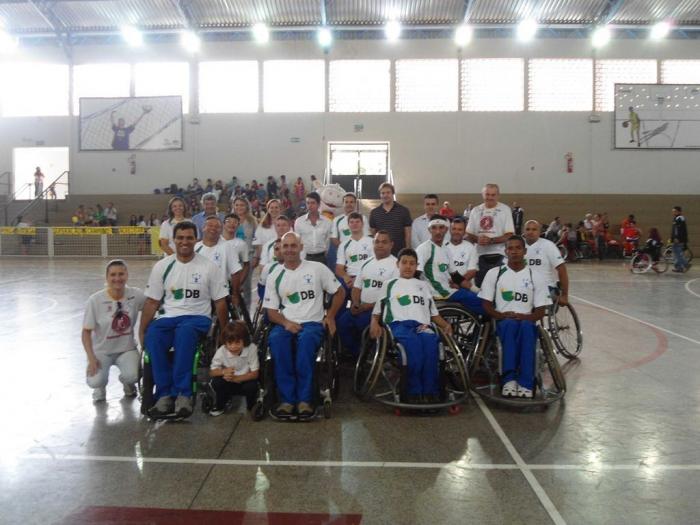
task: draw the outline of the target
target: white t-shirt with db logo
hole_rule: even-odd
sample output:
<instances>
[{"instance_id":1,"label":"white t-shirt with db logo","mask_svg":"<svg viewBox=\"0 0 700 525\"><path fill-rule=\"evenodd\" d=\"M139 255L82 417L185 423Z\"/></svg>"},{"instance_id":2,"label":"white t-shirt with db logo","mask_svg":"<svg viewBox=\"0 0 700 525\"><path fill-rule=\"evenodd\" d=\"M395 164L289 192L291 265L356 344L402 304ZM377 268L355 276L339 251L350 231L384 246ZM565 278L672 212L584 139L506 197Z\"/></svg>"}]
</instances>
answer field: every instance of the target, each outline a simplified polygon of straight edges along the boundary
<instances>
[{"instance_id":1,"label":"white t-shirt with db logo","mask_svg":"<svg viewBox=\"0 0 700 525\"><path fill-rule=\"evenodd\" d=\"M323 292L334 294L341 285L332 272L323 264L304 260L294 271L284 266L277 267L269 276L266 282L265 295L263 301L263 306L268 309L279 310L286 319L296 323L321 322L324 316L324 301Z\"/></svg>"},{"instance_id":2,"label":"white t-shirt with db logo","mask_svg":"<svg viewBox=\"0 0 700 525\"><path fill-rule=\"evenodd\" d=\"M174 254L159 261L152 270L145 292L146 297L163 302L159 317L176 317L186 315L201 315L211 317L211 301L215 301L228 296L228 283L223 271L213 262L202 255L195 253L193 259L186 263L180 262Z\"/></svg>"},{"instance_id":3,"label":"white t-shirt with db logo","mask_svg":"<svg viewBox=\"0 0 700 525\"><path fill-rule=\"evenodd\" d=\"M450 257L446 248L435 244L431 239L421 244L416 250L418 257L418 270L422 272L421 278L428 283L434 297L441 299L445 299L457 290L450 286L451 278L451 274L458 271Z\"/></svg>"},{"instance_id":4,"label":"white t-shirt with db logo","mask_svg":"<svg viewBox=\"0 0 700 525\"><path fill-rule=\"evenodd\" d=\"M551 304L551 300L548 287L543 277L526 266L519 272L514 271L506 265L502 265L489 270L484 279L479 293L479 297L494 303L495 310L499 312L505 312L509 311L524 314L528 314L538 307Z\"/></svg>"},{"instance_id":5,"label":"white t-shirt with db logo","mask_svg":"<svg viewBox=\"0 0 700 525\"><path fill-rule=\"evenodd\" d=\"M475 245L468 241L463 240L460 244L456 245L450 242L444 245L452 264L454 268L460 275L465 275L469 270L478 270L478 258Z\"/></svg>"},{"instance_id":6,"label":"white t-shirt with db logo","mask_svg":"<svg viewBox=\"0 0 700 525\"><path fill-rule=\"evenodd\" d=\"M407 279L399 277L384 284L385 291L381 301L377 301L373 310L373 315L380 315L384 304L383 319L384 323L388 324L395 321L415 321L421 324L429 324L431 316L437 316L438 312L428 284L418 279Z\"/></svg>"},{"instance_id":7,"label":"white t-shirt with db logo","mask_svg":"<svg viewBox=\"0 0 700 525\"><path fill-rule=\"evenodd\" d=\"M503 236L506 232L515 232L512 216L512 212L510 207L502 203L498 203L494 208L487 208L484 203L472 209L469 218L466 231L473 235L479 236L484 235L491 238ZM478 256L484 255L493 254L505 255L505 243L499 243L481 246L476 244Z\"/></svg>"},{"instance_id":8,"label":"white t-shirt with db logo","mask_svg":"<svg viewBox=\"0 0 700 525\"><path fill-rule=\"evenodd\" d=\"M337 260L336 264L345 266L347 273L351 276L357 276L361 268L373 255L373 239L368 236L363 236L359 241L351 238L340 245L337 255Z\"/></svg>"},{"instance_id":9,"label":"white t-shirt with db logo","mask_svg":"<svg viewBox=\"0 0 700 525\"><path fill-rule=\"evenodd\" d=\"M360 299L362 303L369 304L374 304L382 297L383 287L386 282L398 276L397 258L390 254L389 256L382 259L372 258L362 266L354 282L354 287L361 290Z\"/></svg>"}]
</instances>

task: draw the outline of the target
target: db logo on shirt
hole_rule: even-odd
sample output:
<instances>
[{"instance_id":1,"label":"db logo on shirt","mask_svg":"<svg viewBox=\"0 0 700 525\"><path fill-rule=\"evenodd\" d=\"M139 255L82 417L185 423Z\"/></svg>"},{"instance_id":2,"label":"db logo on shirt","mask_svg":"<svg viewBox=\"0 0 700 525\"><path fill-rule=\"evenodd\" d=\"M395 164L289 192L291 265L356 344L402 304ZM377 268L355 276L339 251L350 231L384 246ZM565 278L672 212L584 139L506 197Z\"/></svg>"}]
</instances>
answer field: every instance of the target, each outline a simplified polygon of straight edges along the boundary
<instances>
[{"instance_id":1,"label":"db logo on shirt","mask_svg":"<svg viewBox=\"0 0 700 525\"><path fill-rule=\"evenodd\" d=\"M501 290L501 295L504 301L510 302L513 301L524 302L528 302L528 297L526 293L515 292L507 290Z\"/></svg>"},{"instance_id":2,"label":"db logo on shirt","mask_svg":"<svg viewBox=\"0 0 700 525\"><path fill-rule=\"evenodd\" d=\"M365 278L364 283L365 288L381 288L383 284L383 282L372 279L366 279Z\"/></svg>"},{"instance_id":3,"label":"db logo on shirt","mask_svg":"<svg viewBox=\"0 0 700 525\"><path fill-rule=\"evenodd\" d=\"M368 259L369 256L366 254L359 254L355 255L351 255L350 257L350 261L354 263L355 262L362 261Z\"/></svg>"},{"instance_id":4,"label":"db logo on shirt","mask_svg":"<svg viewBox=\"0 0 700 525\"><path fill-rule=\"evenodd\" d=\"M313 290L296 292L295 292L287 296L288 300L293 304L297 304L304 300L311 299L315 299L315 293Z\"/></svg>"},{"instance_id":5,"label":"db logo on shirt","mask_svg":"<svg viewBox=\"0 0 700 525\"><path fill-rule=\"evenodd\" d=\"M398 297L398 303L402 306L407 306L411 304L411 303L416 304L425 305L425 299L421 296L416 296L404 295Z\"/></svg>"},{"instance_id":6,"label":"db logo on shirt","mask_svg":"<svg viewBox=\"0 0 700 525\"><path fill-rule=\"evenodd\" d=\"M200 290L179 289L172 290L173 299L177 300L181 300L184 298L191 298L198 299L200 296Z\"/></svg>"},{"instance_id":7,"label":"db logo on shirt","mask_svg":"<svg viewBox=\"0 0 700 525\"><path fill-rule=\"evenodd\" d=\"M533 266L537 266L542 265L542 261L538 259L529 259L528 261L528 265Z\"/></svg>"}]
</instances>

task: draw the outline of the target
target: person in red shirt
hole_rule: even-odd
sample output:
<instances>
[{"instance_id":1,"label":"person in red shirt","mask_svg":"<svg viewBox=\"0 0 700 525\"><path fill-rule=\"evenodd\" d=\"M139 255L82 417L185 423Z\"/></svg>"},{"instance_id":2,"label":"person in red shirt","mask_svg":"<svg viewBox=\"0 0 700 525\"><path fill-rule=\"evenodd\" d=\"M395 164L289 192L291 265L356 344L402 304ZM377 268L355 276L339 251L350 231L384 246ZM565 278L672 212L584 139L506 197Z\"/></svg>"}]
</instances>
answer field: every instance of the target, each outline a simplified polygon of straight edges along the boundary
<instances>
[{"instance_id":1,"label":"person in red shirt","mask_svg":"<svg viewBox=\"0 0 700 525\"><path fill-rule=\"evenodd\" d=\"M449 201L445 201L442 208L440 209L439 214L447 218L452 219L454 218L456 214L454 210L450 207L450 205Z\"/></svg>"}]
</instances>

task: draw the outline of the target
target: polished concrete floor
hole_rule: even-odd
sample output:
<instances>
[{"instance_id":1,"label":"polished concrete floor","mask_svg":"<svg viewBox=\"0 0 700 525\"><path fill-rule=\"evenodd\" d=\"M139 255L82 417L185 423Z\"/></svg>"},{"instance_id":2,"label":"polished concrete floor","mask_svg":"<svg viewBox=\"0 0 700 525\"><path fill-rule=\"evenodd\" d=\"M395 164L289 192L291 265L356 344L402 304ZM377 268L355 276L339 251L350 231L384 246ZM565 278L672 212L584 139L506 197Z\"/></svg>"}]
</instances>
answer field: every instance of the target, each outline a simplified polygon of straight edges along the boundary
<instances>
[{"instance_id":1,"label":"polished concrete floor","mask_svg":"<svg viewBox=\"0 0 700 525\"><path fill-rule=\"evenodd\" d=\"M107 403L94 406L84 379L85 360L79 337L84 301L102 285L103 260L0 259L0 363L3 425L0 434L0 523L162 523L143 510L121 515L122 508L180 509L178 523L204 523L201 510L239 512L211 514L211 523L358 523L369 524L526 523L687 524L700 522L700 280L696 273L634 276L620 262L570 265L574 303L584 324L585 346L580 361L566 367L569 389L565 401L542 410L507 409L470 399L460 414L431 417L395 416L386 406L354 400L346 380L332 419L303 424L252 421L239 410L214 419L199 412L187 422L154 424L140 417L137 401L124 399L113 369ZM144 286L152 261L136 260L130 263L131 285Z\"/></svg>"}]
</instances>

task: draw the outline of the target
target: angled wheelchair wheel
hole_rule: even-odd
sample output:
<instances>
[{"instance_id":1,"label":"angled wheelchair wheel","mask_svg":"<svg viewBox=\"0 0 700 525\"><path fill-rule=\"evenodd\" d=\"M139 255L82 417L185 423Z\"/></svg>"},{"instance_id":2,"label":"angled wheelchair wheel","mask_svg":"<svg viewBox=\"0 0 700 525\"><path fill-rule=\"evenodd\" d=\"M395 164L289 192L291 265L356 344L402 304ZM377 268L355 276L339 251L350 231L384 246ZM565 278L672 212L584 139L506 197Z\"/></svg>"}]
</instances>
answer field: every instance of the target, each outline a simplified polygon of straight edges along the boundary
<instances>
[{"instance_id":1,"label":"angled wheelchair wheel","mask_svg":"<svg viewBox=\"0 0 700 525\"><path fill-rule=\"evenodd\" d=\"M574 307L571 305L562 306L558 304L553 305L548 317L548 330L551 335L552 342L556 348L562 355L568 359L573 359L577 358L581 351L583 346L583 336L580 321Z\"/></svg>"},{"instance_id":2,"label":"angled wheelchair wheel","mask_svg":"<svg viewBox=\"0 0 700 525\"><path fill-rule=\"evenodd\" d=\"M539 395L544 402L548 403L562 398L566 391L566 381L555 352L552 342L547 333L541 326L538 326L539 346L539 351L542 358L538 364L538 376L536 380L540 389Z\"/></svg>"},{"instance_id":3,"label":"angled wheelchair wheel","mask_svg":"<svg viewBox=\"0 0 700 525\"><path fill-rule=\"evenodd\" d=\"M438 306L438 312L452 327L453 332L452 336L465 358L474 351L478 343L481 329L481 324L477 317L467 310L462 305L455 303L446 303Z\"/></svg>"},{"instance_id":4,"label":"angled wheelchair wheel","mask_svg":"<svg viewBox=\"0 0 700 525\"><path fill-rule=\"evenodd\" d=\"M360 352L355 367L353 382L353 389L355 393L361 400L368 401L380 375L386 349L386 345L387 339L385 331L378 340L371 339L369 335L369 328L366 328L362 335Z\"/></svg>"},{"instance_id":5,"label":"angled wheelchair wheel","mask_svg":"<svg viewBox=\"0 0 700 525\"><path fill-rule=\"evenodd\" d=\"M651 265L652 270L658 274L660 274L665 273L668 269L669 263L663 258L661 256L657 262L652 262L652 267Z\"/></svg>"},{"instance_id":6,"label":"angled wheelchair wheel","mask_svg":"<svg viewBox=\"0 0 700 525\"><path fill-rule=\"evenodd\" d=\"M155 402L154 389L155 388L150 360L150 356L145 348L142 354L141 373L140 387L141 399L141 406L140 408L141 414L146 415Z\"/></svg>"},{"instance_id":7,"label":"angled wheelchair wheel","mask_svg":"<svg viewBox=\"0 0 700 525\"><path fill-rule=\"evenodd\" d=\"M630 270L632 273L639 274L647 272L651 268L652 264L652 260L649 254L639 252L634 255L630 263Z\"/></svg>"},{"instance_id":8,"label":"angled wheelchair wheel","mask_svg":"<svg viewBox=\"0 0 700 525\"><path fill-rule=\"evenodd\" d=\"M319 379L321 390L328 390L332 399L336 399L339 391L339 373L338 342L337 334L333 336L326 332L324 335L321 359L321 367L320 372L322 376Z\"/></svg>"},{"instance_id":9,"label":"angled wheelchair wheel","mask_svg":"<svg viewBox=\"0 0 700 525\"><path fill-rule=\"evenodd\" d=\"M444 355L443 368L446 380L446 389L445 394L448 399L455 399L464 398L469 389L469 383L464 359L461 350L458 346L456 341L453 337L446 334L438 327L438 331L444 350Z\"/></svg>"}]
</instances>

